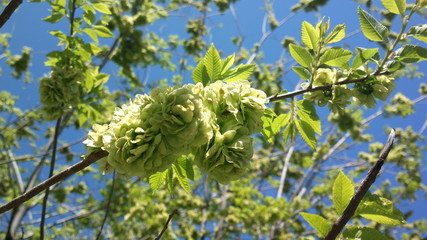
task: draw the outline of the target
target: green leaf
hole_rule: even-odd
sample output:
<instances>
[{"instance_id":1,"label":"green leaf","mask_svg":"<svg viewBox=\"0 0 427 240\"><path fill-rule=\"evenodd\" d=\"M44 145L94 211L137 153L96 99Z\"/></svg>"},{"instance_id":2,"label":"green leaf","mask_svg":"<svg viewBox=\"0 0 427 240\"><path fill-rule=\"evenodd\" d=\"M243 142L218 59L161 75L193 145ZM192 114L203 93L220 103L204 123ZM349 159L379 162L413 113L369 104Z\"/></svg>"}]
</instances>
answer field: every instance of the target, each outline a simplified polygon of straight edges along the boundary
<instances>
[{"instance_id":1,"label":"green leaf","mask_svg":"<svg viewBox=\"0 0 427 240\"><path fill-rule=\"evenodd\" d=\"M268 142L272 143L274 134L272 128L272 123L276 115L275 114L270 108L266 108L262 117L261 118L262 122L263 120L263 127L262 132L263 136L267 139Z\"/></svg>"},{"instance_id":2,"label":"green leaf","mask_svg":"<svg viewBox=\"0 0 427 240\"><path fill-rule=\"evenodd\" d=\"M361 29L363 33L369 40L376 41L388 42L388 29L382 24L367 12L362 9L358 6L358 12Z\"/></svg>"},{"instance_id":3,"label":"green leaf","mask_svg":"<svg viewBox=\"0 0 427 240\"><path fill-rule=\"evenodd\" d=\"M285 146L287 143L289 139L292 143L293 142L296 136L296 130L295 123L293 119L291 119L291 121L287 125L283 131L282 135L284 142Z\"/></svg>"},{"instance_id":4,"label":"green leaf","mask_svg":"<svg viewBox=\"0 0 427 240\"><path fill-rule=\"evenodd\" d=\"M337 177L334 182L332 192L332 198L334 205L335 208L338 214L342 214L349 203L354 194L354 187L351 180L341 171L340 171Z\"/></svg>"},{"instance_id":5,"label":"green leaf","mask_svg":"<svg viewBox=\"0 0 427 240\"><path fill-rule=\"evenodd\" d=\"M346 239L366 239L385 240L389 240L391 239L379 231L375 229L366 227L354 226L348 226L344 232L343 233L343 237Z\"/></svg>"},{"instance_id":6,"label":"green leaf","mask_svg":"<svg viewBox=\"0 0 427 240\"><path fill-rule=\"evenodd\" d=\"M170 168L166 170L166 184L169 191L172 192L174 188L174 172L172 168Z\"/></svg>"},{"instance_id":7,"label":"green leaf","mask_svg":"<svg viewBox=\"0 0 427 240\"><path fill-rule=\"evenodd\" d=\"M162 172L157 172L153 174L149 177L149 184L151 189L153 193L157 191L160 186L164 183L166 179L167 173L168 170L166 170Z\"/></svg>"},{"instance_id":8,"label":"green leaf","mask_svg":"<svg viewBox=\"0 0 427 240\"><path fill-rule=\"evenodd\" d=\"M222 62L222 67L221 76L234 64L235 58L235 54L233 54L229 56L224 60Z\"/></svg>"},{"instance_id":9,"label":"green leaf","mask_svg":"<svg viewBox=\"0 0 427 240\"><path fill-rule=\"evenodd\" d=\"M206 68L208 76L212 82L219 79L221 73L222 67L222 62L219 54L214 45L212 43L206 54L204 58L204 64Z\"/></svg>"},{"instance_id":10,"label":"green leaf","mask_svg":"<svg viewBox=\"0 0 427 240\"><path fill-rule=\"evenodd\" d=\"M302 66L308 68L310 68L311 62L312 64L313 59L309 51L304 48L294 44L290 44L289 46L289 50L292 57Z\"/></svg>"},{"instance_id":11,"label":"green leaf","mask_svg":"<svg viewBox=\"0 0 427 240\"><path fill-rule=\"evenodd\" d=\"M331 31L327 37L326 36L325 42L329 44L337 42L342 40L345 36L346 25L344 24L340 24L336 26L335 26L333 30Z\"/></svg>"},{"instance_id":12,"label":"green leaf","mask_svg":"<svg viewBox=\"0 0 427 240\"><path fill-rule=\"evenodd\" d=\"M378 48L369 49L357 48L356 49L356 50L358 53L354 59L353 58L352 67L354 69L356 69L366 63L371 58L375 56L378 52Z\"/></svg>"},{"instance_id":13,"label":"green leaf","mask_svg":"<svg viewBox=\"0 0 427 240\"><path fill-rule=\"evenodd\" d=\"M110 15L111 13L107 4L98 2L99 3L92 3L93 7L99 12Z\"/></svg>"},{"instance_id":14,"label":"green leaf","mask_svg":"<svg viewBox=\"0 0 427 240\"><path fill-rule=\"evenodd\" d=\"M105 38L109 38L114 37L113 33L106 27L104 26L98 25L94 25L93 27L96 33L99 37Z\"/></svg>"},{"instance_id":15,"label":"green leaf","mask_svg":"<svg viewBox=\"0 0 427 240\"><path fill-rule=\"evenodd\" d=\"M56 23L60 21L60 20L65 16L61 13L56 12L51 15L43 19L43 21L45 21L51 23Z\"/></svg>"},{"instance_id":16,"label":"green leaf","mask_svg":"<svg viewBox=\"0 0 427 240\"><path fill-rule=\"evenodd\" d=\"M192 160L188 157L186 156L182 156L177 159L177 164L183 168L184 170L185 176L189 179L194 181L194 173L193 164Z\"/></svg>"},{"instance_id":17,"label":"green leaf","mask_svg":"<svg viewBox=\"0 0 427 240\"><path fill-rule=\"evenodd\" d=\"M250 64L248 65L240 65L232 69L233 71L234 69L234 73L231 74L227 76L228 75L221 76L223 77L223 81L227 82L231 82L239 80L245 80L249 78L249 77L252 73L255 66L254 64Z\"/></svg>"},{"instance_id":18,"label":"green leaf","mask_svg":"<svg viewBox=\"0 0 427 240\"><path fill-rule=\"evenodd\" d=\"M301 120L294 121L295 123L295 125L302 138L312 149L316 149L316 141L315 132L309 123L301 119Z\"/></svg>"},{"instance_id":19,"label":"green leaf","mask_svg":"<svg viewBox=\"0 0 427 240\"><path fill-rule=\"evenodd\" d=\"M189 179L188 179L186 174L185 165L184 167L176 163L175 162L172 166L172 168L177 178L180 185L187 193L191 193L191 188L189 183Z\"/></svg>"},{"instance_id":20,"label":"green leaf","mask_svg":"<svg viewBox=\"0 0 427 240\"><path fill-rule=\"evenodd\" d=\"M92 25L95 21L96 20L95 15L95 13L93 11L89 10L85 10L83 13L83 18L88 25ZM85 6L89 7L88 5Z\"/></svg>"},{"instance_id":21,"label":"green leaf","mask_svg":"<svg viewBox=\"0 0 427 240\"><path fill-rule=\"evenodd\" d=\"M417 39L426 43L427 43L427 24L419 24L421 25L411 27L408 31L407 34L409 36L411 36Z\"/></svg>"},{"instance_id":22,"label":"green leaf","mask_svg":"<svg viewBox=\"0 0 427 240\"><path fill-rule=\"evenodd\" d=\"M302 80L306 80L310 78L311 76L311 75L310 71L306 68L298 66L294 67L292 67L292 70L298 74Z\"/></svg>"},{"instance_id":23,"label":"green leaf","mask_svg":"<svg viewBox=\"0 0 427 240\"><path fill-rule=\"evenodd\" d=\"M296 112L299 118L309 124L315 132L321 135L321 122L318 116L314 105L313 102L306 100L301 100L296 102L300 110Z\"/></svg>"},{"instance_id":24,"label":"green leaf","mask_svg":"<svg viewBox=\"0 0 427 240\"><path fill-rule=\"evenodd\" d=\"M401 48L398 49L395 54L395 59L400 61L404 63L414 63L426 60L427 58L427 49L419 46L411 45L406 45Z\"/></svg>"},{"instance_id":25,"label":"green leaf","mask_svg":"<svg viewBox=\"0 0 427 240\"><path fill-rule=\"evenodd\" d=\"M209 77L207 75L206 69L205 69L203 61L200 61L194 70L192 74L192 78L195 84L196 83L201 82L205 87L209 81ZM207 80L206 78L207 76Z\"/></svg>"},{"instance_id":26,"label":"green leaf","mask_svg":"<svg viewBox=\"0 0 427 240\"><path fill-rule=\"evenodd\" d=\"M369 219L379 223L393 225L399 225L405 223L404 217L402 213L398 209L394 207L393 203L389 200L383 197L373 194L371 194L366 196L361 202L356 211L356 215L357 214L367 219Z\"/></svg>"},{"instance_id":27,"label":"green leaf","mask_svg":"<svg viewBox=\"0 0 427 240\"><path fill-rule=\"evenodd\" d=\"M84 28L83 31L84 32L95 42L98 42L99 41L98 38L96 31L92 29L86 28Z\"/></svg>"},{"instance_id":28,"label":"green leaf","mask_svg":"<svg viewBox=\"0 0 427 240\"><path fill-rule=\"evenodd\" d=\"M291 117L291 113L286 113L288 114L281 114L276 118L273 121L271 125L272 130L274 135L276 135L278 132L279 134L280 129L287 125L289 122Z\"/></svg>"},{"instance_id":29,"label":"green leaf","mask_svg":"<svg viewBox=\"0 0 427 240\"><path fill-rule=\"evenodd\" d=\"M324 64L331 66L341 67L346 65L351 58L352 56L352 52L339 47L335 47L329 49L321 56L320 61L323 65Z\"/></svg>"},{"instance_id":30,"label":"green leaf","mask_svg":"<svg viewBox=\"0 0 427 240\"><path fill-rule=\"evenodd\" d=\"M305 213L306 212L301 212L300 214L304 219L306 221L318 232L320 233L322 237L324 237L328 234L332 227L330 223L324 218L319 215L315 214Z\"/></svg>"},{"instance_id":31,"label":"green leaf","mask_svg":"<svg viewBox=\"0 0 427 240\"><path fill-rule=\"evenodd\" d=\"M302 40L303 44L309 48L309 49L313 49L317 48L319 40L319 36L318 36L316 31L314 27L309 23L305 21L303 21L302 26L302 31L301 29L302 35Z\"/></svg>"},{"instance_id":32,"label":"green leaf","mask_svg":"<svg viewBox=\"0 0 427 240\"><path fill-rule=\"evenodd\" d=\"M381 0L382 3L385 8L392 13L397 14L399 14L403 16L405 15L406 7L406 0Z\"/></svg>"}]
</instances>

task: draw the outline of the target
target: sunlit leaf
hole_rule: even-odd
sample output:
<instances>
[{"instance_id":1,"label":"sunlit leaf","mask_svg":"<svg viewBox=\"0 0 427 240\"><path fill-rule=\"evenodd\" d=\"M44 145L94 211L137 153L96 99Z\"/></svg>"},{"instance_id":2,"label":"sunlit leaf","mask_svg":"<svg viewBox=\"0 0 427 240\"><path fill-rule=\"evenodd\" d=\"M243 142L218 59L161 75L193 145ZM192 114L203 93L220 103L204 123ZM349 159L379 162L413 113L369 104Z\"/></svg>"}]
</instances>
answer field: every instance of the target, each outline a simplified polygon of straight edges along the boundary
<instances>
[{"instance_id":1,"label":"sunlit leaf","mask_svg":"<svg viewBox=\"0 0 427 240\"><path fill-rule=\"evenodd\" d=\"M321 130L321 122L318 116L314 105L313 102L306 100L301 100L296 102L300 110L296 111L297 114L300 119L304 121L311 126L314 131L320 135L322 131Z\"/></svg>"},{"instance_id":2,"label":"sunlit leaf","mask_svg":"<svg viewBox=\"0 0 427 240\"><path fill-rule=\"evenodd\" d=\"M292 70L298 74L302 80L306 80L310 78L311 76L311 75L310 71L306 68L298 66L294 67L292 67Z\"/></svg>"},{"instance_id":3,"label":"sunlit leaf","mask_svg":"<svg viewBox=\"0 0 427 240\"><path fill-rule=\"evenodd\" d=\"M347 64L349 60L350 60L352 56L352 52L339 47L336 47L329 49L324 53L320 59L320 63L328 65L330 66L341 67Z\"/></svg>"},{"instance_id":4,"label":"sunlit leaf","mask_svg":"<svg viewBox=\"0 0 427 240\"><path fill-rule=\"evenodd\" d=\"M309 49L313 49L317 48L319 40L319 36L318 36L316 31L314 27L309 23L305 21L303 21L302 26L302 31L301 29L302 35L302 40L303 44L309 48Z\"/></svg>"},{"instance_id":5,"label":"sunlit leaf","mask_svg":"<svg viewBox=\"0 0 427 240\"><path fill-rule=\"evenodd\" d=\"M382 3L385 8L392 13L397 14L399 14L403 16L405 15L406 7L406 0L381 0Z\"/></svg>"},{"instance_id":6,"label":"sunlit leaf","mask_svg":"<svg viewBox=\"0 0 427 240\"><path fill-rule=\"evenodd\" d=\"M411 27L408 31L407 34L409 36L411 36L417 39L426 43L427 43L427 24L419 24L421 25Z\"/></svg>"},{"instance_id":7,"label":"sunlit leaf","mask_svg":"<svg viewBox=\"0 0 427 240\"><path fill-rule=\"evenodd\" d=\"M339 173L337 177L334 182L332 192L332 198L334 205L335 208L338 214L342 214L349 203L354 194L354 187L351 180L341 171L339 171Z\"/></svg>"},{"instance_id":8,"label":"sunlit leaf","mask_svg":"<svg viewBox=\"0 0 427 240\"><path fill-rule=\"evenodd\" d=\"M43 19L45 21L51 23L56 23L60 21L64 16L63 14L55 12L51 15Z\"/></svg>"},{"instance_id":9,"label":"sunlit leaf","mask_svg":"<svg viewBox=\"0 0 427 240\"><path fill-rule=\"evenodd\" d=\"M108 5L104 3L99 2L97 3L92 3L93 7L99 12L106 14L111 14L111 10L110 12Z\"/></svg>"},{"instance_id":10,"label":"sunlit leaf","mask_svg":"<svg viewBox=\"0 0 427 240\"><path fill-rule=\"evenodd\" d=\"M289 50L291 55L300 65L304 67L309 68L313 60L313 59L309 51L304 48L294 44L290 44L289 46Z\"/></svg>"},{"instance_id":11,"label":"sunlit leaf","mask_svg":"<svg viewBox=\"0 0 427 240\"><path fill-rule=\"evenodd\" d=\"M324 218L319 215L315 214L305 213L306 212L301 212L300 214L304 219L306 221L318 232L320 233L322 237L324 237L328 234L332 227L330 223Z\"/></svg>"},{"instance_id":12,"label":"sunlit leaf","mask_svg":"<svg viewBox=\"0 0 427 240\"><path fill-rule=\"evenodd\" d=\"M228 75L221 76L223 77L223 81L227 82L231 82L239 80L245 80L249 78L249 77L252 73L255 66L254 64L251 64L247 65L240 65L234 68L235 69L234 73L231 74L227 76Z\"/></svg>"},{"instance_id":13,"label":"sunlit leaf","mask_svg":"<svg viewBox=\"0 0 427 240\"><path fill-rule=\"evenodd\" d=\"M358 12L361 29L363 33L368 39L373 41L388 42L388 29L371 15L370 14L359 7L358 8Z\"/></svg>"},{"instance_id":14,"label":"sunlit leaf","mask_svg":"<svg viewBox=\"0 0 427 240\"><path fill-rule=\"evenodd\" d=\"M330 44L333 43L337 42L342 40L345 36L346 25L344 24L340 24L336 26L335 26L333 30L331 31L327 37L326 36L325 42Z\"/></svg>"},{"instance_id":15,"label":"sunlit leaf","mask_svg":"<svg viewBox=\"0 0 427 240\"><path fill-rule=\"evenodd\" d=\"M204 61L204 65L206 69L208 75L211 81L219 80L222 68L222 62L220 56L218 52L213 44L212 43L206 54L203 61Z\"/></svg>"},{"instance_id":16,"label":"sunlit leaf","mask_svg":"<svg viewBox=\"0 0 427 240\"><path fill-rule=\"evenodd\" d=\"M113 33L106 27L104 26L98 25L94 25L93 27L96 33L99 37L105 38L109 38L114 37Z\"/></svg>"},{"instance_id":17,"label":"sunlit leaf","mask_svg":"<svg viewBox=\"0 0 427 240\"><path fill-rule=\"evenodd\" d=\"M427 60L427 49L419 46L411 45L406 45L401 48L398 49L395 54L395 59L400 61L404 63L414 63L422 61Z\"/></svg>"},{"instance_id":18,"label":"sunlit leaf","mask_svg":"<svg viewBox=\"0 0 427 240\"><path fill-rule=\"evenodd\" d=\"M316 141L315 132L311 126L310 124L303 120L297 120L293 122L295 122L295 125L302 138L312 149L316 149Z\"/></svg>"},{"instance_id":19,"label":"sunlit leaf","mask_svg":"<svg viewBox=\"0 0 427 240\"><path fill-rule=\"evenodd\" d=\"M153 174L149 177L149 184L151 189L153 193L157 191L160 186L164 183L166 179L167 173L168 170L166 170L162 172L158 172Z\"/></svg>"},{"instance_id":20,"label":"sunlit leaf","mask_svg":"<svg viewBox=\"0 0 427 240\"><path fill-rule=\"evenodd\" d=\"M370 49L356 48L356 50L358 53L354 59L353 58L352 67L354 69L356 69L366 63L371 58L375 56L378 52L378 48Z\"/></svg>"},{"instance_id":21,"label":"sunlit leaf","mask_svg":"<svg viewBox=\"0 0 427 240\"><path fill-rule=\"evenodd\" d=\"M221 75L222 75L234 64L235 58L235 54L233 54L229 56L224 60L222 62L222 68Z\"/></svg>"},{"instance_id":22,"label":"sunlit leaf","mask_svg":"<svg viewBox=\"0 0 427 240\"><path fill-rule=\"evenodd\" d=\"M291 113L286 113L288 114L281 114L274 119L271 126L272 130L274 135L278 133L279 133L280 129L284 127L285 125L289 123L291 117Z\"/></svg>"},{"instance_id":23,"label":"sunlit leaf","mask_svg":"<svg viewBox=\"0 0 427 240\"><path fill-rule=\"evenodd\" d=\"M405 223L404 217L402 213L394 206L393 202L383 197L373 194L371 194L366 196L361 202L356 210L356 214L379 223L393 225L399 225Z\"/></svg>"}]
</instances>

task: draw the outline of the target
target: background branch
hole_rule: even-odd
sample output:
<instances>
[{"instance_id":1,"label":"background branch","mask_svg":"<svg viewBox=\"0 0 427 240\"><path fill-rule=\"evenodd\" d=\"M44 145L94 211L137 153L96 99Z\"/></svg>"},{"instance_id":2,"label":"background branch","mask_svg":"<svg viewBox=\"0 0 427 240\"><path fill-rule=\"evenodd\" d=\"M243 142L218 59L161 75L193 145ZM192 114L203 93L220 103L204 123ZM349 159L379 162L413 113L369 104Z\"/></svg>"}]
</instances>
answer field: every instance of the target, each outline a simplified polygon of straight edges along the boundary
<instances>
[{"instance_id":1,"label":"background branch","mask_svg":"<svg viewBox=\"0 0 427 240\"><path fill-rule=\"evenodd\" d=\"M3 11L0 16L0 28L7 22L10 17L22 2L22 0L12 0Z\"/></svg>"},{"instance_id":2,"label":"background branch","mask_svg":"<svg viewBox=\"0 0 427 240\"><path fill-rule=\"evenodd\" d=\"M77 172L82 170L98 160L107 156L108 152L102 150L98 152L94 152L90 154L83 160L53 176L52 177L37 185L35 187L21 195L15 198L9 202L1 206L0 207L0 214L8 211L18 206L27 201L44 190L57 183L63 180L69 176L74 174Z\"/></svg>"}]
</instances>

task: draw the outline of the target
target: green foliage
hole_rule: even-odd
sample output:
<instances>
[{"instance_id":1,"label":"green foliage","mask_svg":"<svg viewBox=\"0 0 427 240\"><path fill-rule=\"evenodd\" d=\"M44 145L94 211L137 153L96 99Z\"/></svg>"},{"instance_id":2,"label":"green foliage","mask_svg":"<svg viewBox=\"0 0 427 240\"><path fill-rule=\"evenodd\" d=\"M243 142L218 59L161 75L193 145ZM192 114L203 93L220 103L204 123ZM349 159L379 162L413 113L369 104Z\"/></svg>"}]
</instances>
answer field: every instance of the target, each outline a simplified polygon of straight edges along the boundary
<instances>
[{"instance_id":1,"label":"green foliage","mask_svg":"<svg viewBox=\"0 0 427 240\"><path fill-rule=\"evenodd\" d=\"M334 206L338 214L342 214L349 203L354 194L354 187L350 179L341 171L340 171L338 176L337 177L334 182L332 195L332 199L334 204Z\"/></svg>"},{"instance_id":2,"label":"green foliage","mask_svg":"<svg viewBox=\"0 0 427 240\"><path fill-rule=\"evenodd\" d=\"M358 8L358 12L361 29L366 38L370 39L368 40L383 42L388 42L388 29L376 19L371 15L367 12L359 7Z\"/></svg>"}]
</instances>

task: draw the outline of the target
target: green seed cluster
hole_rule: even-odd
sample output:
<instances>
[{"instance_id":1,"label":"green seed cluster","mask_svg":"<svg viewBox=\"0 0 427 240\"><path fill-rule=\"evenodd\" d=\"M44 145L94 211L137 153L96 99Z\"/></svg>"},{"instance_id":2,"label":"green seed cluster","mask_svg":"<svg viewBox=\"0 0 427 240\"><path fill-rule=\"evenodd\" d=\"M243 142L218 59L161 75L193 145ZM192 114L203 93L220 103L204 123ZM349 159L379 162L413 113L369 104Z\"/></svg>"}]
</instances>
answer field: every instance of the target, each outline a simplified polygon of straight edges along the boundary
<instances>
[{"instance_id":1,"label":"green seed cluster","mask_svg":"<svg viewBox=\"0 0 427 240\"><path fill-rule=\"evenodd\" d=\"M264 92L251 88L248 81L238 81L231 84L218 81L206 87L199 83L195 85L191 84L180 87L169 87L153 89L149 95L137 95L135 100L116 109L111 122L104 125L93 125L93 131L88 132L88 137L84 142L90 152L102 149L110 153L100 164L101 170L106 171L114 169L129 176L147 177L157 172L167 170L179 156L193 154L197 165L210 176L222 183L226 183L237 178L243 174L253 153L252 139L249 135L260 132L262 125L261 117L265 109L266 97Z\"/></svg>"},{"instance_id":2,"label":"green seed cluster","mask_svg":"<svg viewBox=\"0 0 427 240\"><path fill-rule=\"evenodd\" d=\"M39 90L40 100L45 119L49 121L58 119L64 112L79 104L83 91L82 84L85 80L85 76L80 69L70 68L60 68L54 67L50 75L40 79L40 85Z\"/></svg>"}]
</instances>

